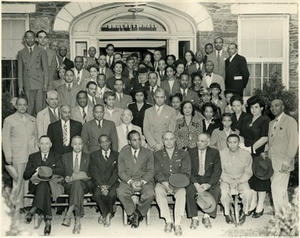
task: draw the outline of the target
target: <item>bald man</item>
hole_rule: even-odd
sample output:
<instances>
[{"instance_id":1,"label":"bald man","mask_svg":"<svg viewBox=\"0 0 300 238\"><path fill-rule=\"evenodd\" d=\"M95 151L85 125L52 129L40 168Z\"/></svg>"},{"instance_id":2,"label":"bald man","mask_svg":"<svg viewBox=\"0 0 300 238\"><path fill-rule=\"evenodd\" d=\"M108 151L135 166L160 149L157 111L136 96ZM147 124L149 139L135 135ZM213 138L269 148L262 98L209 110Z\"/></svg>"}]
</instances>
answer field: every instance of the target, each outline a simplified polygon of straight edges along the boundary
<instances>
[{"instance_id":1,"label":"bald man","mask_svg":"<svg viewBox=\"0 0 300 238\"><path fill-rule=\"evenodd\" d=\"M92 65L99 65L98 59L96 57L96 52L97 52L95 47L91 46L93 47L90 47L88 51L89 55L89 57L87 57L87 66Z\"/></svg>"},{"instance_id":2,"label":"bald man","mask_svg":"<svg viewBox=\"0 0 300 238\"><path fill-rule=\"evenodd\" d=\"M58 66L61 66L63 63L67 69L70 69L74 68L74 64L73 61L72 61L66 57L68 51L66 46L62 45L61 45L58 50L57 59Z\"/></svg>"}]
</instances>

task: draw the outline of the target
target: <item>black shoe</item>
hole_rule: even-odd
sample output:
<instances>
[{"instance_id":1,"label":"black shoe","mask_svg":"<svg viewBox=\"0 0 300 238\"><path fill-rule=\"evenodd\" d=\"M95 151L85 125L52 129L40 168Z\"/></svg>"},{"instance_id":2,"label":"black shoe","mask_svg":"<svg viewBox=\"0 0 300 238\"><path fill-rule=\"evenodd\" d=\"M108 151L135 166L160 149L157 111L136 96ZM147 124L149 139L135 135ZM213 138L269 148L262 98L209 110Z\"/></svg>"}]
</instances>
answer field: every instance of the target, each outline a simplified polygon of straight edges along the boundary
<instances>
[{"instance_id":1,"label":"black shoe","mask_svg":"<svg viewBox=\"0 0 300 238\"><path fill-rule=\"evenodd\" d=\"M245 215L247 216L250 216L255 213L255 207L254 209L248 212L249 213Z\"/></svg>"},{"instance_id":2,"label":"black shoe","mask_svg":"<svg viewBox=\"0 0 300 238\"><path fill-rule=\"evenodd\" d=\"M127 224L129 225L133 224L132 223L135 219L136 214L134 213L130 214L132 215L127 216L127 222L128 220Z\"/></svg>"},{"instance_id":3,"label":"black shoe","mask_svg":"<svg viewBox=\"0 0 300 238\"><path fill-rule=\"evenodd\" d=\"M233 223L233 219L231 215L225 215L225 220L227 224L232 224Z\"/></svg>"},{"instance_id":4,"label":"black shoe","mask_svg":"<svg viewBox=\"0 0 300 238\"><path fill-rule=\"evenodd\" d=\"M258 218L262 216L264 212L264 208L261 212L257 213L256 214L256 210L252 216L254 218Z\"/></svg>"},{"instance_id":5,"label":"black shoe","mask_svg":"<svg viewBox=\"0 0 300 238\"><path fill-rule=\"evenodd\" d=\"M142 222L143 218L139 211L137 210L134 211L134 216L131 224L131 228L136 228L140 225L139 224L141 220Z\"/></svg>"},{"instance_id":6,"label":"black shoe","mask_svg":"<svg viewBox=\"0 0 300 238\"><path fill-rule=\"evenodd\" d=\"M44 235L50 235L51 231L51 223L46 223L44 231Z\"/></svg>"},{"instance_id":7,"label":"black shoe","mask_svg":"<svg viewBox=\"0 0 300 238\"><path fill-rule=\"evenodd\" d=\"M203 217L202 220L202 224L204 224L205 228L211 229L212 227L209 217Z\"/></svg>"},{"instance_id":8,"label":"black shoe","mask_svg":"<svg viewBox=\"0 0 300 238\"><path fill-rule=\"evenodd\" d=\"M30 212L28 213L27 214L25 218L27 224L31 223L32 220L34 215L34 214Z\"/></svg>"},{"instance_id":9,"label":"black shoe","mask_svg":"<svg viewBox=\"0 0 300 238\"><path fill-rule=\"evenodd\" d=\"M240 225L241 225L245 222L246 218L246 216L244 212L244 211L241 210L240 212L239 219Z\"/></svg>"}]
</instances>

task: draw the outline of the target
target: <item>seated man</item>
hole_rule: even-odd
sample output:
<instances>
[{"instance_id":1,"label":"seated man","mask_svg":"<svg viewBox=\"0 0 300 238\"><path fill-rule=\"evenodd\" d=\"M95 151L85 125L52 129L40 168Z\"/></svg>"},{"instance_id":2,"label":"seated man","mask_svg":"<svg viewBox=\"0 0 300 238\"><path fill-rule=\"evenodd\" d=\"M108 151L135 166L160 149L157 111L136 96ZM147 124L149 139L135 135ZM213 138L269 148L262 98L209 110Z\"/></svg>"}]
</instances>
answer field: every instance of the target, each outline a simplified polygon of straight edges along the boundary
<instances>
[{"instance_id":1,"label":"seated man","mask_svg":"<svg viewBox=\"0 0 300 238\"><path fill-rule=\"evenodd\" d=\"M176 142L175 136L173 132L168 131L163 134L162 139L165 148L154 153L155 163L155 179L157 183L155 187L156 200L160 210L160 215L165 219L166 223L164 231L168 233L173 231L173 227L175 231L175 235L182 235L181 223L181 219L184 215L185 206L186 202L186 192L185 188L173 189L169 184L169 177L173 174L185 174L189 179L191 171L191 163L189 155L186 151L179 149L175 146ZM176 200L175 205L175 218L174 216L175 223L174 228L173 225L167 200L167 194L173 194Z\"/></svg>"},{"instance_id":2,"label":"seated man","mask_svg":"<svg viewBox=\"0 0 300 238\"><path fill-rule=\"evenodd\" d=\"M101 211L101 215L98 219L98 223L101 224L103 223L104 227L109 227L111 223L110 224L110 220L114 213L113 205L115 204L117 197L116 193L116 189L119 185L118 176L118 168L117 162L119 153L110 149L111 147L111 139L107 135L103 134L98 138L98 141L101 149L90 154L90 172L94 185L94 189L93 198L96 202Z\"/></svg>"},{"instance_id":3,"label":"seated man","mask_svg":"<svg viewBox=\"0 0 300 238\"><path fill-rule=\"evenodd\" d=\"M118 160L118 174L121 181L120 185L117 189L117 195L119 199L123 205L125 210L128 215L129 225L130 223L132 228L137 228L139 225L139 223L147 213L155 196L154 191L153 176L154 178L154 158L152 152L148 149L141 146L141 136L139 132L133 130L128 133L127 138L129 142L130 146L126 147L122 150L120 152ZM137 206L132 199L132 195L136 192L139 192L141 195Z\"/></svg>"},{"instance_id":4,"label":"seated man","mask_svg":"<svg viewBox=\"0 0 300 238\"><path fill-rule=\"evenodd\" d=\"M88 175L89 173L89 160L90 158L88 154L82 152L83 142L81 136L73 136L71 144L73 151L63 155L62 160L64 168L64 177L66 182L64 186L65 190L65 193L69 195L69 207L62 224L64 226L70 227L72 214L74 211L75 220L75 224L73 230L73 234L79 234L81 229L80 217L84 216L84 206L83 208L84 195L90 192L91 183L90 183Z\"/></svg>"},{"instance_id":5,"label":"seated man","mask_svg":"<svg viewBox=\"0 0 300 238\"><path fill-rule=\"evenodd\" d=\"M46 225L44 231L45 236L51 234L51 222L52 218L51 205L51 197L52 193L50 188L49 181L40 181L42 180L35 181L38 177L40 166L46 166L52 169L52 174L63 175L63 167L60 154L54 152L50 152L50 148L52 145L50 138L45 135L40 137L38 145L39 145L40 151L32 154L29 156L29 160L26 167L23 177L26 181L27 180L35 178L34 182L30 181L29 186L29 194L34 194L35 196L33 200L32 208L26 216L26 222L29 223L32 221L34 214L43 215ZM38 228L39 224L37 224L39 219L35 218L35 228Z\"/></svg>"},{"instance_id":6,"label":"seated man","mask_svg":"<svg viewBox=\"0 0 300 238\"><path fill-rule=\"evenodd\" d=\"M227 137L227 144L228 148L224 149L220 153L222 169L221 179L220 177L221 198L220 200L224 208L225 219L228 224L233 222L230 212L230 203L232 195L239 194L242 199L243 208L240 212L239 218L240 224L244 223L247 215L248 215L248 211L252 211L255 207L256 204L254 191L249 187L248 181L252 175L252 159L251 154L247 151L239 148L239 144L240 140L239 136L235 134L232 134Z\"/></svg>"},{"instance_id":7,"label":"seated man","mask_svg":"<svg viewBox=\"0 0 300 238\"><path fill-rule=\"evenodd\" d=\"M218 205L221 195L219 180L222 172L221 167L220 155L218 150L208 147L210 142L210 138L209 134L205 133L200 133L198 137L197 143L197 147L189 150L189 154L191 159L192 170L191 175L191 181L190 185L186 188L187 202L187 217L192 218L190 228L195 229L199 226L198 211L197 201L196 201L195 197L205 191L209 192L214 198ZM208 214L204 212L202 222L206 228L211 228L211 225L209 217L215 218L217 214L217 206L212 212Z\"/></svg>"}]
</instances>

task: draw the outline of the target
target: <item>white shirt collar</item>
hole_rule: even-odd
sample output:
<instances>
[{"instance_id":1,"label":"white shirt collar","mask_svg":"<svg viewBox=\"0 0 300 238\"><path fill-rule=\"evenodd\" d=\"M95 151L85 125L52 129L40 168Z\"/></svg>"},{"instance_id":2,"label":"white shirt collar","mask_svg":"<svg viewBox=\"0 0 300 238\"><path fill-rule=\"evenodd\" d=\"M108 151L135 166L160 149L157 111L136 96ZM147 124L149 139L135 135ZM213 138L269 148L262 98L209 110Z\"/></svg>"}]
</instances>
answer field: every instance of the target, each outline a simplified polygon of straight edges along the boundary
<instances>
[{"instance_id":1,"label":"white shirt collar","mask_svg":"<svg viewBox=\"0 0 300 238\"><path fill-rule=\"evenodd\" d=\"M230 58L230 63L236 55L238 53L233 54Z\"/></svg>"},{"instance_id":2,"label":"white shirt collar","mask_svg":"<svg viewBox=\"0 0 300 238\"><path fill-rule=\"evenodd\" d=\"M27 45L28 50L29 52L31 47L32 51L34 50L34 44L33 46L29 46Z\"/></svg>"},{"instance_id":3,"label":"white shirt collar","mask_svg":"<svg viewBox=\"0 0 300 238\"><path fill-rule=\"evenodd\" d=\"M42 160L46 154L46 158L48 158L49 154L49 153L50 152L46 153L41 152Z\"/></svg>"},{"instance_id":4,"label":"white shirt collar","mask_svg":"<svg viewBox=\"0 0 300 238\"><path fill-rule=\"evenodd\" d=\"M136 157L138 157L140 149L134 149L131 147L132 154L134 157L134 152L137 151L136 153Z\"/></svg>"},{"instance_id":5,"label":"white shirt collar","mask_svg":"<svg viewBox=\"0 0 300 238\"><path fill-rule=\"evenodd\" d=\"M218 51L219 53L221 58L222 52L223 50L222 49L219 51L216 50L216 56L218 56Z\"/></svg>"},{"instance_id":6,"label":"white shirt collar","mask_svg":"<svg viewBox=\"0 0 300 238\"><path fill-rule=\"evenodd\" d=\"M274 119L278 121L276 122L279 123L284 113L283 111L281 114L281 115Z\"/></svg>"},{"instance_id":7,"label":"white shirt collar","mask_svg":"<svg viewBox=\"0 0 300 238\"><path fill-rule=\"evenodd\" d=\"M156 103L155 106L156 112L159 108L159 110L162 110L164 106L165 105L163 105L159 107Z\"/></svg>"},{"instance_id":8,"label":"white shirt collar","mask_svg":"<svg viewBox=\"0 0 300 238\"><path fill-rule=\"evenodd\" d=\"M104 157L106 153L107 157L109 157L111 152L111 149L110 149L107 151L102 150L102 153L103 157Z\"/></svg>"}]
</instances>

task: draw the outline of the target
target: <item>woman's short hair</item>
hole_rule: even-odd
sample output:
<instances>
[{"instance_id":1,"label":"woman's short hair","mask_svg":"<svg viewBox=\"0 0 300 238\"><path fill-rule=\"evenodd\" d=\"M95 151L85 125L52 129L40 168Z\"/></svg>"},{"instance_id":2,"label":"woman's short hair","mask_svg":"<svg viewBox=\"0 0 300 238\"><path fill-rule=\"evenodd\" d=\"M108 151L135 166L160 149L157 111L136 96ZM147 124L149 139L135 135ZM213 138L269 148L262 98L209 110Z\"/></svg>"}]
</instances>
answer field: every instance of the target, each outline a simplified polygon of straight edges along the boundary
<instances>
[{"instance_id":1,"label":"woman's short hair","mask_svg":"<svg viewBox=\"0 0 300 238\"><path fill-rule=\"evenodd\" d=\"M257 104L258 103L260 107L264 108L263 109L263 112L265 108L265 104L263 100L259 97L255 95L251 97L247 100L247 105L249 108L253 105Z\"/></svg>"},{"instance_id":2,"label":"woman's short hair","mask_svg":"<svg viewBox=\"0 0 300 238\"><path fill-rule=\"evenodd\" d=\"M88 72L89 71L91 70L91 68L95 68L99 73L99 69L98 65L94 64L90 65L87 67Z\"/></svg>"},{"instance_id":3,"label":"woman's short hair","mask_svg":"<svg viewBox=\"0 0 300 238\"><path fill-rule=\"evenodd\" d=\"M169 98L170 102L172 102L173 98L177 98L175 97L179 98L180 102L184 101L183 100L183 95L181 93L177 93L173 95L170 95Z\"/></svg>"},{"instance_id":4,"label":"woman's short hair","mask_svg":"<svg viewBox=\"0 0 300 238\"><path fill-rule=\"evenodd\" d=\"M184 101L181 103L180 112L183 116L184 114L184 113L183 109L186 104L190 103L192 106L192 116L195 116L195 108L194 104L190 101Z\"/></svg>"},{"instance_id":5,"label":"woman's short hair","mask_svg":"<svg viewBox=\"0 0 300 238\"><path fill-rule=\"evenodd\" d=\"M195 62L195 55L193 51L191 50L189 50L185 52L184 55L184 59L185 61L185 57L187 53L190 53L192 57L192 60L190 61Z\"/></svg>"},{"instance_id":6,"label":"woman's short hair","mask_svg":"<svg viewBox=\"0 0 300 238\"><path fill-rule=\"evenodd\" d=\"M239 101L241 104L242 106L244 103L243 98L239 95L236 94L234 95L230 98L230 105L232 106L234 101Z\"/></svg>"},{"instance_id":7,"label":"woman's short hair","mask_svg":"<svg viewBox=\"0 0 300 238\"><path fill-rule=\"evenodd\" d=\"M203 77L200 72L196 71L198 72L193 72L191 75L192 82L193 82L195 77L199 76L202 81Z\"/></svg>"},{"instance_id":8,"label":"woman's short hair","mask_svg":"<svg viewBox=\"0 0 300 238\"><path fill-rule=\"evenodd\" d=\"M209 107L211 107L213 110L214 116L217 112L217 108L218 109L216 105L215 104L211 102L206 102L208 103L204 103L201 108L202 112L204 113L206 108Z\"/></svg>"}]
</instances>

